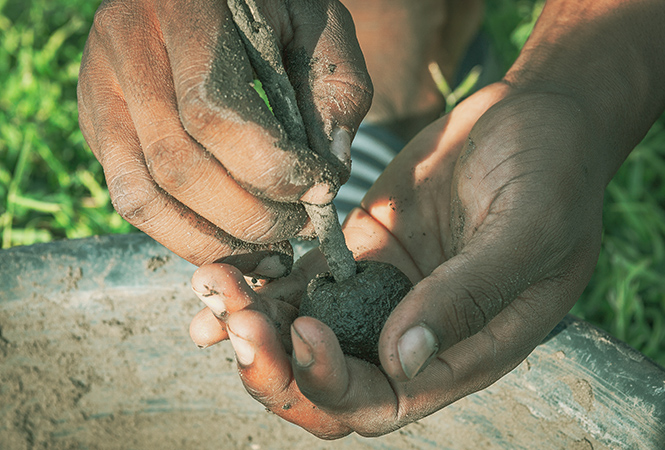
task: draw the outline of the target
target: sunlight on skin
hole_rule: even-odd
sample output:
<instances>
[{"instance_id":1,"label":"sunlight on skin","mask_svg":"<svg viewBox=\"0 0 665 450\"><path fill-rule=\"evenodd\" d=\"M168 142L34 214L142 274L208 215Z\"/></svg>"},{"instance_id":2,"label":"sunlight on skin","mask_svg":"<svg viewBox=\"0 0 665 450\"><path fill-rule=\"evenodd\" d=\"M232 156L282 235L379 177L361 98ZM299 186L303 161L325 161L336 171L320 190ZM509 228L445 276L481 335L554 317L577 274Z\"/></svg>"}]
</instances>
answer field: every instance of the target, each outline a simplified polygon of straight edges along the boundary
<instances>
[{"instance_id":1,"label":"sunlight on skin","mask_svg":"<svg viewBox=\"0 0 665 450\"><path fill-rule=\"evenodd\" d=\"M458 159L464 150L473 125L478 117L510 91L509 86L497 84L474 95L475 101L462 103L450 114L426 128L400 153L363 199L362 205L369 215L385 228L387 233L405 249L405 254L419 254L419 259L416 263L419 281L451 256L448 228L452 196L451 183ZM417 220L422 224L437 224L436 228L430 227L417 234L413 233L411 225L413 220ZM441 252L421 252L421 248L442 248ZM414 167L405 178L403 167ZM355 230L348 235L357 234ZM411 277L412 273L404 272Z\"/></svg>"},{"instance_id":2,"label":"sunlight on skin","mask_svg":"<svg viewBox=\"0 0 665 450\"><path fill-rule=\"evenodd\" d=\"M423 277L411 258L400 244L395 245L396 238L385 225L385 217L377 221L377 217L360 208L356 208L350 213L345 226L345 234L348 245L357 260L367 259L392 263L408 276L411 281L415 283ZM387 206L385 214L395 216L395 212ZM378 206L379 212L382 208Z\"/></svg>"},{"instance_id":3,"label":"sunlight on skin","mask_svg":"<svg viewBox=\"0 0 665 450\"><path fill-rule=\"evenodd\" d=\"M494 179L500 171L491 171L513 156L497 150L496 144L506 140L515 155L544 144L546 156L557 130L545 136L545 144L524 139L543 137L524 134L534 116L517 108L541 97L516 95L500 83L485 89L457 107L456 113L427 129L412 148L393 162L363 200L363 209L354 209L344 226L349 245L358 257L394 263L417 284L394 310L381 332L379 348L382 370L343 356L333 332L314 319L285 317L269 320L287 306L279 302L289 298L287 287L298 296L316 273L322 256L313 250L298 263L290 276L253 292L235 268L221 265L209 273L199 268L200 280L217 291L252 298L248 309L231 298L227 298L228 324L240 365L239 369L247 390L272 411L320 436L341 437L352 430L364 435L384 434L433 412L455 400L488 385L517 365L566 313L590 277L600 228L584 217L569 226L573 233L559 232L546 246L560 256L556 260L530 249L542 236L531 229L497 235L473 226L485 217L469 209L492 201L491 191L511 183L510 173L504 182ZM292 345L296 353L282 347L285 335L274 328L290 322L303 346ZM539 203L562 199L557 194L527 191L527 200ZM503 166L516 168L514 177L535 170L518 159ZM593 198L578 209L593 217L599 202ZM570 110L556 103L544 103L567 120ZM450 243L466 231L474 240L454 246ZM478 151L466 145L466 135L476 136ZM525 245L524 256L511 253L517 243ZM514 225L516 216L506 213L502 223ZM499 272L509 283L491 284ZM466 177L466 167L476 161L471 179ZM333 376L346 364L346 379ZM502 98L502 105L482 114ZM550 272L556 275L556 281L547 278ZM282 293L273 295L281 283ZM541 218L538 209L530 215ZM548 273L537 272L539 264ZM237 292L240 279L243 292ZM266 305L279 306L268 311ZM532 258L536 263L523 265Z\"/></svg>"}]
</instances>

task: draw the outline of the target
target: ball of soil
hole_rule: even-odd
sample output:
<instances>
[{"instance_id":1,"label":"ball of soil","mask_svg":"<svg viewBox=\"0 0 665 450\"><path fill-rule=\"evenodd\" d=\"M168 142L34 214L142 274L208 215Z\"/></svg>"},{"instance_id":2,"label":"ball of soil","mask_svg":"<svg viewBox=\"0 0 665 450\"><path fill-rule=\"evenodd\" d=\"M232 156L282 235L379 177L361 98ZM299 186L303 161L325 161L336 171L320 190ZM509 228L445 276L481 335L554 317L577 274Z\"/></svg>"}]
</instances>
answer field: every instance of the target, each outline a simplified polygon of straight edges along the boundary
<instances>
[{"instance_id":1,"label":"ball of soil","mask_svg":"<svg viewBox=\"0 0 665 450\"><path fill-rule=\"evenodd\" d=\"M310 281L301 303L299 315L313 317L321 321L330 327L338 338L341 348L345 354L357 357L378 365L380 364L378 353L378 341L382 329L392 311L413 286L406 275L393 265L375 261L357 261L356 275L340 283L336 282L330 273L321 273Z\"/></svg>"}]
</instances>

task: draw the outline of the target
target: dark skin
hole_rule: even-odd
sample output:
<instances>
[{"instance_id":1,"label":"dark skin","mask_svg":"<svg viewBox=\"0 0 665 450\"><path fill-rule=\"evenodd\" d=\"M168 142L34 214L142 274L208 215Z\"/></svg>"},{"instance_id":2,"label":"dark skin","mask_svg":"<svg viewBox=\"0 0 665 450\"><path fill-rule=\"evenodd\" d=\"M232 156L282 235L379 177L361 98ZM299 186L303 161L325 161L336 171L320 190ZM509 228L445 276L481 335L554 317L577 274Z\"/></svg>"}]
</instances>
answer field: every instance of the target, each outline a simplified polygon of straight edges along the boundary
<instances>
[{"instance_id":1,"label":"dark skin","mask_svg":"<svg viewBox=\"0 0 665 450\"><path fill-rule=\"evenodd\" d=\"M241 378L249 393L273 412L323 438L337 438L353 432L371 436L384 434L428 415L461 397L490 385L521 362L573 305L591 276L600 246L602 199L607 183L665 106L665 61L652 55L665 46L665 7L660 1L578 0L550 0L522 54L503 80L480 91L419 133L382 175L344 225L347 241L357 257L395 263L416 285L386 322L379 343L381 368L343 355L331 330L313 318L296 318L299 297L311 277L326 268L320 253L312 251L295 266L292 275L252 290L245 282L242 273L231 265L217 264L202 266L192 279L193 289L208 306L193 321L190 329L193 340L204 347L230 337L238 359Z\"/></svg>"},{"instance_id":2,"label":"dark skin","mask_svg":"<svg viewBox=\"0 0 665 450\"><path fill-rule=\"evenodd\" d=\"M312 150L288 142L284 131L252 87L253 73L225 2L206 0L139 1L107 0L100 6L84 52L78 88L81 131L103 166L114 206L124 218L190 262L200 265L218 260L232 261L245 272L268 277L283 276L291 264L282 260L280 265L260 263L291 251L285 240L294 236L313 236L313 229L300 202L328 204L348 174L348 144L369 107L373 91L355 35L351 17L339 1L264 1L265 13L282 44L292 80L298 84L297 95L311 107L304 117ZM295 61L303 53L313 61L304 72ZM334 152L333 141L340 131L347 136L338 137L347 148Z\"/></svg>"},{"instance_id":3,"label":"dark skin","mask_svg":"<svg viewBox=\"0 0 665 450\"><path fill-rule=\"evenodd\" d=\"M437 117L444 104L427 70L426 61L435 57L446 74L451 73L479 24L481 1L422 1L415 15L405 0L391 2L350 0L345 2L359 22L358 36L368 60L366 68L349 12L336 0L261 0L261 5L285 52L283 58L300 99L308 106L303 116L312 149L285 144L285 134L251 86L253 75L225 1L203 0L136 1L105 0L97 12L83 56L78 88L80 125L88 144L104 168L113 205L123 218L196 266L219 260L233 264L245 273L266 278L282 277L290 268L290 247L285 240L293 236L312 237L315 232L300 202L327 204L348 175L350 139L370 108L373 89L367 69L376 81L377 94L368 119L408 139ZM385 53L395 39L402 43L394 57L401 61L398 70L386 65ZM309 72L294 70L302 53L316 61ZM467 31L454 40L445 39L453 23Z\"/></svg>"},{"instance_id":4,"label":"dark skin","mask_svg":"<svg viewBox=\"0 0 665 450\"><path fill-rule=\"evenodd\" d=\"M296 305L305 281L324 267L315 251L307 255L291 276L255 291L242 287L247 304L239 308L232 298L243 278L228 265L202 267L193 279L193 287L199 292L207 286L227 294L227 327L234 343L243 337L253 350L253 356L239 354L241 376L249 392L277 414L294 421L320 437L335 438L354 431L364 435L381 435L428 415L459 398L490 383L517 365L565 314L582 291L592 272L600 243L601 188L582 176L567 176L568 182L557 191L542 183L543 169L557 167L557 176L579 168L586 156L572 147L561 153L560 128L548 125L549 120L560 119L571 127L570 106L560 99L516 94L505 84L495 84L473 96L451 114L424 130L408 145L365 197L362 209L357 209L345 223L345 234L357 257L376 259L397 265L417 285L395 310L383 330L379 345L381 368L342 355L334 335L327 326L311 318L298 318L292 323L291 344L275 339L277 332L263 308L279 299ZM437 347L434 354L409 347L423 343L400 345L400 337L415 326L428 328L434 335ZM215 322L203 327L206 311L192 322L193 339L201 345L199 334L206 328L210 337L223 337L212 332ZM532 112L538 100L548 120L534 128ZM566 221L565 229L555 218L577 210L575 221ZM280 411L280 404L303 405L299 413ZM505 113L515 117L511 129L503 131ZM548 147L541 144L542 132L550 130ZM311 426L323 413L327 416L322 425ZM530 137L533 143L523 150L530 131L537 129ZM399 359L416 365L406 371ZM263 375L269 370L273 382L269 386ZM295 348L292 359L284 349L291 345ZM532 106L519 117L524 101ZM572 192L588 192L583 197ZM494 139L500 139L499 152Z\"/></svg>"}]
</instances>

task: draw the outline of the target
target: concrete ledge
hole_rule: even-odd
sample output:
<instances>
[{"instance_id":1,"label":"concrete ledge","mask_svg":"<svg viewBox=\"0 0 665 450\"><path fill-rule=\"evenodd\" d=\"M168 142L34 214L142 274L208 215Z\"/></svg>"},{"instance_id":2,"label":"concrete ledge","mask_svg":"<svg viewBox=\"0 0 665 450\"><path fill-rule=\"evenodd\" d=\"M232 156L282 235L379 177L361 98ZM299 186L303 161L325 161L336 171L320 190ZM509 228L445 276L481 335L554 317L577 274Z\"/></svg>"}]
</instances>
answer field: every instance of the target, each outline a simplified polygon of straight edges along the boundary
<instances>
[{"instance_id":1,"label":"concrete ledge","mask_svg":"<svg viewBox=\"0 0 665 450\"><path fill-rule=\"evenodd\" d=\"M190 319L202 307L189 288L189 280L195 268L142 234L64 241L0 251L0 448L84 448L123 449L183 448L262 449L438 449L443 448L466 449L660 449L665 448L665 370L631 348L588 324L569 315L521 365L488 389L472 395L419 422L382 438L370 439L353 436L334 442L321 441L268 413L245 392L237 376L232 349L224 344L201 351L190 342L187 331Z\"/></svg>"}]
</instances>

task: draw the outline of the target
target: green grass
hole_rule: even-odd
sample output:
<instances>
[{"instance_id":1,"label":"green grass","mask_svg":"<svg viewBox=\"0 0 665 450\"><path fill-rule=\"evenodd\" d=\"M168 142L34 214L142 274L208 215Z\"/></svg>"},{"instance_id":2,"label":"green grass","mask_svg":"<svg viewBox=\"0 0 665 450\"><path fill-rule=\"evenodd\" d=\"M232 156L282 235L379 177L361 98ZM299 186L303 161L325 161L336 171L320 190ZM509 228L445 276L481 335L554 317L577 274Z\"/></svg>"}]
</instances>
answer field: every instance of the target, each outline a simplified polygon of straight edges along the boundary
<instances>
[{"instance_id":1,"label":"green grass","mask_svg":"<svg viewBox=\"0 0 665 450\"><path fill-rule=\"evenodd\" d=\"M78 128L76 97L76 84L82 49L98 2L75 0L34 0L30 1L0 0L0 221L3 248L62 238L76 238L100 234L128 232L133 228L114 213L104 183L102 170L88 149Z\"/></svg>"},{"instance_id":2,"label":"green grass","mask_svg":"<svg viewBox=\"0 0 665 450\"><path fill-rule=\"evenodd\" d=\"M662 116L643 141L633 152L608 187L606 193L603 218L604 222L603 246L596 270L589 285L573 310L574 313L600 326L665 366L665 120Z\"/></svg>"},{"instance_id":3,"label":"green grass","mask_svg":"<svg viewBox=\"0 0 665 450\"><path fill-rule=\"evenodd\" d=\"M134 229L113 211L105 186L102 170L87 147L78 128L75 88L81 53L98 1L80 0L0 0L0 227L3 248L59 239L128 232ZM623 166L608 188L605 202L603 247L596 272L573 312L630 344L665 366L665 194L665 118L661 118ZM542 7L543 1L525 0L496 0L489 2L485 30L492 40L501 63L507 68L518 54Z\"/></svg>"}]
</instances>

